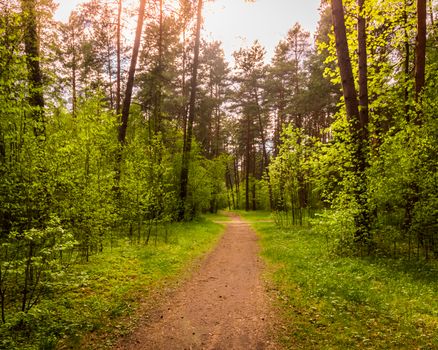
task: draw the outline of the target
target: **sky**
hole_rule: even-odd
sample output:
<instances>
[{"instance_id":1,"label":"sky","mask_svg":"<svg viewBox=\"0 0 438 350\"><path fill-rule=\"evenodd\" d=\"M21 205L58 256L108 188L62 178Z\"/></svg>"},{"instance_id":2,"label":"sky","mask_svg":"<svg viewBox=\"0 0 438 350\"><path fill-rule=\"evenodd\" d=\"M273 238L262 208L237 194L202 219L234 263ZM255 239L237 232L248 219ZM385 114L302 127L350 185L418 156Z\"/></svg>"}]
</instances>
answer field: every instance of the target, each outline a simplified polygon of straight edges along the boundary
<instances>
[{"instance_id":1,"label":"sky","mask_svg":"<svg viewBox=\"0 0 438 350\"><path fill-rule=\"evenodd\" d=\"M221 41L227 59L232 62L232 52L242 47L249 47L256 39L267 49L267 60L273 56L274 49L280 40L286 36L287 32L295 22L300 22L304 29L312 34L315 32L319 16L318 8L321 0L257 0L253 3L249 3L242 0L216 0L212 2L206 2L204 8L204 30L203 35L205 39ZM79 3L86 0L54 0L60 4L55 16L59 20L66 21L73 8Z\"/></svg>"}]
</instances>

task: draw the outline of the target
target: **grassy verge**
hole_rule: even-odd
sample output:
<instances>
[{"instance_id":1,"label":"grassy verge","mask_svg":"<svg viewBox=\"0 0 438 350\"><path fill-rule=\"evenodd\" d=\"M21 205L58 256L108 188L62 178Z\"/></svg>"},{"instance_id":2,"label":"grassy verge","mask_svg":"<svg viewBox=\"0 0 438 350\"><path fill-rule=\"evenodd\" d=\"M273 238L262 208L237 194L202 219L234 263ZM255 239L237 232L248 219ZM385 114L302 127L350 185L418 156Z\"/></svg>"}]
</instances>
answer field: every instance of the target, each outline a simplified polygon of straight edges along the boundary
<instances>
[{"instance_id":1,"label":"grassy verge","mask_svg":"<svg viewBox=\"0 0 438 350\"><path fill-rule=\"evenodd\" d=\"M263 210L257 211L252 211L236 210L235 212L252 223L253 224L259 221L267 222L268 221L273 221L271 214L271 212L267 211L261 211Z\"/></svg>"},{"instance_id":2,"label":"grassy verge","mask_svg":"<svg viewBox=\"0 0 438 350\"><path fill-rule=\"evenodd\" d=\"M231 220L229 216L226 215L226 211L218 211L218 213L214 214L208 213L204 214L204 217L209 220L211 220L215 222L226 222Z\"/></svg>"},{"instance_id":3,"label":"grassy verge","mask_svg":"<svg viewBox=\"0 0 438 350\"><path fill-rule=\"evenodd\" d=\"M352 258L333 256L328 251L324 236L308 228L297 227L291 230L278 230L273 223L263 221L263 217L270 219L266 213L243 214L252 224L261 237L262 255L272 268L271 278L285 320L281 340L288 349L438 349L438 265L436 261L430 263L382 258Z\"/></svg>"},{"instance_id":4,"label":"grassy verge","mask_svg":"<svg viewBox=\"0 0 438 350\"><path fill-rule=\"evenodd\" d=\"M210 214L208 219L202 218L192 223L176 223L171 225L166 244L163 237L152 241L147 245L133 245L126 241L119 241L118 247L106 248L103 253L91 257L91 262L76 266L71 280L75 281L63 293L44 300L26 315L18 330L2 328L0 335L5 338L0 343L0 348L33 349L105 349L110 347L120 335L130 332L139 316L139 309L151 306L149 299L156 301L165 290L183 279L194 266L196 259L211 250L223 231L223 226L212 222L216 217Z\"/></svg>"}]
</instances>

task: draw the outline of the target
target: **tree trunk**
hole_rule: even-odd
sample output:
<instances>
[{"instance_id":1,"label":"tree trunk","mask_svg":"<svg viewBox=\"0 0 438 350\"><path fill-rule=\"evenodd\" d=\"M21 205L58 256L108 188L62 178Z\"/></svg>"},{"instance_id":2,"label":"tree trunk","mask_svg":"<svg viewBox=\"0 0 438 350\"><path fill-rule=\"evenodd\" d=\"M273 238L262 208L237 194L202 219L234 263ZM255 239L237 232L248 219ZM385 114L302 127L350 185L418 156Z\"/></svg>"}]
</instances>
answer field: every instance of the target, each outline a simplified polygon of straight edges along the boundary
<instances>
[{"instance_id":1,"label":"tree trunk","mask_svg":"<svg viewBox=\"0 0 438 350\"><path fill-rule=\"evenodd\" d=\"M35 136L45 136L44 104L42 73L40 67L40 58L39 41L37 29L36 0L21 0L21 8L25 18L24 25L24 40L27 66L28 68L30 85L29 98L29 102L32 109L32 113L35 124L34 129Z\"/></svg>"},{"instance_id":2,"label":"tree trunk","mask_svg":"<svg viewBox=\"0 0 438 350\"><path fill-rule=\"evenodd\" d=\"M118 130L118 139L121 148L116 151L115 162L115 174L114 178L115 182L113 190L118 198L120 196L119 185L121 177L122 147L123 148L126 142L126 134L131 101L136 67L140 45L145 11L146 0L141 0L139 8L135 39L133 49L126 88L123 103L121 117L121 123ZM119 84L120 82L119 76L118 78Z\"/></svg>"},{"instance_id":3,"label":"tree trunk","mask_svg":"<svg viewBox=\"0 0 438 350\"><path fill-rule=\"evenodd\" d=\"M273 153L274 151L274 157L276 157L279 153L279 152L281 145L281 140L283 129L283 125L285 118L284 119L285 111L285 104L286 106L284 88L282 87L279 95L277 99L277 109L276 124L274 134L274 148Z\"/></svg>"},{"instance_id":4,"label":"tree trunk","mask_svg":"<svg viewBox=\"0 0 438 350\"><path fill-rule=\"evenodd\" d=\"M262 145L262 149L264 164L264 170L268 184L269 201L270 209L274 209L272 189L271 182L268 165L269 165L269 160L266 148L266 141L263 124L262 121L262 117L261 108L259 102L257 85L255 88L255 100L257 107L257 111L260 133L260 134Z\"/></svg>"},{"instance_id":5,"label":"tree trunk","mask_svg":"<svg viewBox=\"0 0 438 350\"><path fill-rule=\"evenodd\" d=\"M355 237L358 242L363 242L368 239L369 231L369 212L367 209L367 191L365 171L367 165L366 146L368 140L364 138L366 134L367 122L366 117L359 112L359 104L355 87L347 39L344 12L342 0L332 0L332 13L334 28L337 55L341 78L343 94L345 102L348 121L350 130L353 162L354 163L353 170L355 181L353 193L359 209L354 218L356 229ZM366 23L363 18L358 21L359 56L360 74L366 73L366 43L362 42L366 39L365 31ZM361 88L361 103L366 103L367 99L367 95L366 90L363 85L366 84L366 76L360 78ZM363 4L362 0L358 0L359 5ZM358 16L362 18L362 13Z\"/></svg>"},{"instance_id":6,"label":"tree trunk","mask_svg":"<svg viewBox=\"0 0 438 350\"><path fill-rule=\"evenodd\" d=\"M358 119L359 121L359 108L350 58L345 25L344 12L342 0L332 0L332 14L334 27L338 64L340 71L343 94L345 101L347 116L350 126L350 130L352 134L356 134L359 126Z\"/></svg>"},{"instance_id":7,"label":"tree trunk","mask_svg":"<svg viewBox=\"0 0 438 350\"><path fill-rule=\"evenodd\" d=\"M404 84L405 82L404 91L404 95L405 111L406 119L409 123L410 119L409 114L409 86L408 86L410 78L410 46L408 28L408 11L407 13L408 0L405 0L404 7L403 15L404 33L405 54L404 67Z\"/></svg>"},{"instance_id":8,"label":"tree trunk","mask_svg":"<svg viewBox=\"0 0 438 350\"><path fill-rule=\"evenodd\" d=\"M250 207L249 196L249 184L251 165L250 161L251 155L251 127L250 118L248 115L246 121L247 123L246 128L247 126L246 139L245 161L245 211L249 211Z\"/></svg>"},{"instance_id":9,"label":"tree trunk","mask_svg":"<svg viewBox=\"0 0 438 350\"><path fill-rule=\"evenodd\" d=\"M143 26L146 0L141 0L139 8L138 18L135 38L129 71L128 76L127 84L122 109L121 124L119 127L118 140L122 146L126 143L126 135L129 113L131 103L132 93L134 82L135 73L137 62L141 39L142 30Z\"/></svg>"},{"instance_id":10,"label":"tree trunk","mask_svg":"<svg viewBox=\"0 0 438 350\"><path fill-rule=\"evenodd\" d=\"M221 149L220 135L221 133L221 116L220 105L218 104L215 108L215 114L214 112L215 120L215 140L214 153L214 157L218 157L220 153ZM215 89L215 97L216 101L220 101L221 91L221 90L217 83Z\"/></svg>"},{"instance_id":11,"label":"tree trunk","mask_svg":"<svg viewBox=\"0 0 438 350\"><path fill-rule=\"evenodd\" d=\"M75 45L76 41L75 29L73 25L72 31L73 30L72 36L73 35L72 41L73 39L72 46L72 61L73 59L72 66L72 115L75 119L77 112L77 81L76 77L77 71L77 62L76 49Z\"/></svg>"},{"instance_id":12,"label":"tree trunk","mask_svg":"<svg viewBox=\"0 0 438 350\"><path fill-rule=\"evenodd\" d=\"M365 0L358 0L358 4L359 12L357 28L358 34L358 53L359 75L359 113L360 127L361 133L360 137L363 141L368 139L368 135L367 131L369 118L368 105L368 101L367 60L367 55L366 44L367 39L366 28L366 21L364 13L363 5ZM361 169L362 171L365 169Z\"/></svg>"},{"instance_id":13,"label":"tree trunk","mask_svg":"<svg viewBox=\"0 0 438 350\"><path fill-rule=\"evenodd\" d=\"M113 111L114 108L114 100L113 81L112 62L113 58L111 56L111 44L108 40L107 45L107 65L109 84L110 106L110 107Z\"/></svg>"},{"instance_id":14,"label":"tree trunk","mask_svg":"<svg viewBox=\"0 0 438 350\"><path fill-rule=\"evenodd\" d=\"M163 62L162 64L163 56L163 0L159 0L159 26L158 49L158 65L156 73L156 86L154 106L152 131L155 133L160 132L161 128L162 90L162 82Z\"/></svg>"},{"instance_id":15,"label":"tree trunk","mask_svg":"<svg viewBox=\"0 0 438 350\"><path fill-rule=\"evenodd\" d=\"M184 140L180 184L180 201L179 220L183 220L185 215L185 206L188 188L188 176L190 160L190 156L193 133L193 126L195 115L197 84L197 77L199 62L200 36L202 17L202 7L203 3L202 0L198 0L197 15L196 31L192 74L191 87L189 106L189 112L187 126L186 136Z\"/></svg>"},{"instance_id":16,"label":"tree trunk","mask_svg":"<svg viewBox=\"0 0 438 350\"><path fill-rule=\"evenodd\" d=\"M234 176L235 180L236 196L236 205L235 209L240 209L240 176L239 174L238 159L236 154L234 161L233 162Z\"/></svg>"},{"instance_id":17,"label":"tree trunk","mask_svg":"<svg viewBox=\"0 0 438 350\"><path fill-rule=\"evenodd\" d=\"M252 210L255 211L257 210L256 193L256 185L255 181L254 181L252 185ZM255 180L255 178L253 179Z\"/></svg>"},{"instance_id":18,"label":"tree trunk","mask_svg":"<svg viewBox=\"0 0 438 350\"><path fill-rule=\"evenodd\" d=\"M227 166L227 170L229 178L229 184L230 184L229 188L231 192L232 204L232 208L234 209L238 208L236 206L235 194L234 191L233 180L232 182L231 172L228 167L228 164Z\"/></svg>"},{"instance_id":19,"label":"tree trunk","mask_svg":"<svg viewBox=\"0 0 438 350\"><path fill-rule=\"evenodd\" d=\"M117 59L116 57L117 62L116 83L116 112L118 116L120 114L121 104L121 25L122 3L123 0L119 0L118 3L117 24L116 35L116 41Z\"/></svg>"},{"instance_id":20,"label":"tree trunk","mask_svg":"<svg viewBox=\"0 0 438 350\"><path fill-rule=\"evenodd\" d=\"M182 65L181 88L181 93L184 101L181 105L180 112L179 114L181 126L183 130L183 136L184 140L186 139L187 123L187 109L186 98L187 94L186 73L186 63L187 59L186 48L186 29L184 25L182 36L183 55L182 53Z\"/></svg>"},{"instance_id":21,"label":"tree trunk","mask_svg":"<svg viewBox=\"0 0 438 350\"><path fill-rule=\"evenodd\" d=\"M7 323L6 322L5 311L5 304L6 302L5 293L4 289L0 288L0 296L1 314L1 319L3 324ZM0 276L1 274L1 269L0 271ZM0 278L1 280L1 275Z\"/></svg>"},{"instance_id":22,"label":"tree trunk","mask_svg":"<svg viewBox=\"0 0 438 350\"><path fill-rule=\"evenodd\" d=\"M416 101L418 102L420 98L421 93L425 84L425 67L426 45L426 28L427 4L426 0L417 0L417 32L415 52L415 93Z\"/></svg>"},{"instance_id":23,"label":"tree trunk","mask_svg":"<svg viewBox=\"0 0 438 350\"><path fill-rule=\"evenodd\" d=\"M254 212L257 209L256 198L256 189L257 171L257 162L256 151L254 146L253 144L252 151L252 182L251 195L252 193L251 200L251 207Z\"/></svg>"}]
</instances>

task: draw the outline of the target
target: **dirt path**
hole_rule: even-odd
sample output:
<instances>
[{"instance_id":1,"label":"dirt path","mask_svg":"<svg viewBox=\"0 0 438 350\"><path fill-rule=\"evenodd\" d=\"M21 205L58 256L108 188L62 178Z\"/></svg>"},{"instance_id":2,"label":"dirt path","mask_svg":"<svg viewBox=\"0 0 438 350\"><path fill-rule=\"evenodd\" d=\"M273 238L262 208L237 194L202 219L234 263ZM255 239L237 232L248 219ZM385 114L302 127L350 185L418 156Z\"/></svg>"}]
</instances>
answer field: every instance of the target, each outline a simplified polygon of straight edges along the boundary
<instances>
[{"instance_id":1,"label":"dirt path","mask_svg":"<svg viewBox=\"0 0 438 350\"><path fill-rule=\"evenodd\" d=\"M258 256L259 249L254 231L237 216L233 215L227 225L226 231L215 250L209 254L201 264L200 270L166 302L149 316L148 321L141 325L133 335L120 341L116 349L132 350L149 349L157 350L198 349L278 349L269 337L273 324L273 314L261 277L262 264Z\"/></svg>"}]
</instances>

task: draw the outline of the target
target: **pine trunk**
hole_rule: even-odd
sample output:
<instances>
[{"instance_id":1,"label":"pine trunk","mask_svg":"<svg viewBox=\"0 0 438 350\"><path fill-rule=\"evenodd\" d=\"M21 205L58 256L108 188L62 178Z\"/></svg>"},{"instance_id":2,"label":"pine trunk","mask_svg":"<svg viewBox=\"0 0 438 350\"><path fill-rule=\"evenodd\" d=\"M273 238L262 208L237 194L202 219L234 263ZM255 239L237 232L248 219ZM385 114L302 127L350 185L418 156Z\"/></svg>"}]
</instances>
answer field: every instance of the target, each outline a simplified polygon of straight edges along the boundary
<instances>
[{"instance_id":1,"label":"pine trunk","mask_svg":"<svg viewBox=\"0 0 438 350\"><path fill-rule=\"evenodd\" d=\"M118 116L120 114L121 104L121 24L122 2L123 0L119 0L118 5L117 21L116 38L117 61L116 84L116 112Z\"/></svg>"},{"instance_id":2,"label":"pine trunk","mask_svg":"<svg viewBox=\"0 0 438 350\"><path fill-rule=\"evenodd\" d=\"M359 108L357 96L349 53L344 15L344 12L342 0L332 0L332 12L335 36L338 64L340 71L342 87L346 108L347 116L350 126L350 130L353 135L356 135L359 127Z\"/></svg>"},{"instance_id":3,"label":"pine trunk","mask_svg":"<svg viewBox=\"0 0 438 350\"><path fill-rule=\"evenodd\" d=\"M364 0L358 0L359 13L357 26L358 30L358 47L359 81L359 113L360 127L361 133L360 138L365 142L368 138L368 134L367 132L369 119L368 104L368 85L367 76L368 72L367 61L367 54L366 43L367 39L366 28L366 20L364 16L364 11L363 7L364 3ZM365 170L363 168L361 171Z\"/></svg>"},{"instance_id":4,"label":"pine trunk","mask_svg":"<svg viewBox=\"0 0 438 350\"><path fill-rule=\"evenodd\" d=\"M255 100L257 107L257 113L260 132L260 134L262 145L262 149L264 165L264 171L266 176L266 180L268 183L268 188L269 198L270 210L274 209L272 188L271 183L268 164L269 166L269 159L266 148L266 139L262 120L262 116L261 109L259 101L257 85L255 88Z\"/></svg>"},{"instance_id":5,"label":"pine trunk","mask_svg":"<svg viewBox=\"0 0 438 350\"><path fill-rule=\"evenodd\" d=\"M425 84L425 67L426 45L426 24L427 8L427 4L426 0L417 0L417 32L415 52L415 91L416 101L419 101L421 93Z\"/></svg>"},{"instance_id":6,"label":"pine trunk","mask_svg":"<svg viewBox=\"0 0 438 350\"><path fill-rule=\"evenodd\" d=\"M143 26L146 0L141 0L139 8L138 18L135 38L133 50L128 76L127 84L122 109L121 124L119 127L118 139L122 147L126 142L126 134L127 128L133 88L134 82L135 73L140 46L142 30Z\"/></svg>"},{"instance_id":7,"label":"pine trunk","mask_svg":"<svg viewBox=\"0 0 438 350\"><path fill-rule=\"evenodd\" d=\"M22 11L25 18L24 27L24 40L27 66L28 68L30 85L29 98L29 103L32 108L32 115L35 123L34 128L34 132L36 136L44 136L45 134L44 107L45 105L43 93L43 87L42 74L40 66L40 58L39 41L37 29L36 4L36 0L22 0L21 5Z\"/></svg>"},{"instance_id":8,"label":"pine trunk","mask_svg":"<svg viewBox=\"0 0 438 350\"><path fill-rule=\"evenodd\" d=\"M355 179L353 194L359 209L354 218L356 229L356 241L361 242L368 240L369 226L369 213L366 206L367 200L367 191L365 171L367 163L366 150L367 141L366 136L367 121L365 116L360 111L358 98L355 86L348 45L346 31L344 12L342 0L332 0L332 13L336 45L336 49L341 78L342 86L350 132L353 161L353 171ZM360 75L366 73L366 36L364 33L367 23L360 12L358 24L359 54ZM361 103L367 103L366 82L366 76L360 77L360 85ZM363 4L362 0L358 0L359 7Z\"/></svg>"},{"instance_id":9,"label":"pine trunk","mask_svg":"<svg viewBox=\"0 0 438 350\"><path fill-rule=\"evenodd\" d=\"M185 207L188 190L188 178L193 132L193 127L195 115L197 84L197 78L199 62L200 36L202 17L202 0L198 0L197 15L196 31L192 75L190 96L188 117L183 149L180 183L180 201L179 220L183 220L185 216Z\"/></svg>"}]
</instances>

